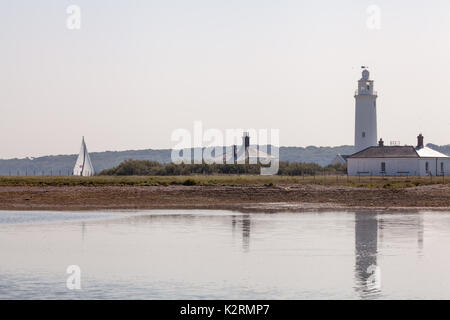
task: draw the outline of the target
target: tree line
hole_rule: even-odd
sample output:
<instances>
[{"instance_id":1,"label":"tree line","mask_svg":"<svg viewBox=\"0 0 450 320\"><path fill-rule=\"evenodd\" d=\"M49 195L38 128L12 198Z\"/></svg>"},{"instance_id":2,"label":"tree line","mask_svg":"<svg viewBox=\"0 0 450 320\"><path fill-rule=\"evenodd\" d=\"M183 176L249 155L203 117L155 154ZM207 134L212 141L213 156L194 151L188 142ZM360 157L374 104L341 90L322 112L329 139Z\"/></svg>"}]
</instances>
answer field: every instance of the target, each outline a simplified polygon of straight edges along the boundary
<instances>
[{"instance_id":1,"label":"tree line","mask_svg":"<svg viewBox=\"0 0 450 320\"><path fill-rule=\"evenodd\" d=\"M130 160L122 161L118 166L101 171L98 175L129 176L137 175L142 176L166 176L189 175L199 175L203 174L207 175L220 174L252 174L256 175L260 174L261 164L208 164L204 163L200 164L178 164L170 163L166 164L154 161L142 160ZM315 175L324 173L331 174L345 174L347 169L345 165L336 164L338 165L321 166L315 163L308 163L286 162L280 162L278 175L292 176L311 175Z\"/></svg>"}]
</instances>

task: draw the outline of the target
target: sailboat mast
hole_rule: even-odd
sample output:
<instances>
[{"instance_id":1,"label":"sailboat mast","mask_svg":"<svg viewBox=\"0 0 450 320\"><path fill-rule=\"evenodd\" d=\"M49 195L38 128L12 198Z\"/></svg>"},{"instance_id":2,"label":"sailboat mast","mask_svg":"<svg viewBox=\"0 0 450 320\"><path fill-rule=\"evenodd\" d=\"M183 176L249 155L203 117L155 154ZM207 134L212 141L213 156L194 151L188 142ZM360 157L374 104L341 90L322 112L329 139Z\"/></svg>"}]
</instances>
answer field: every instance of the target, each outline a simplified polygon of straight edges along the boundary
<instances>
[{"instance_id":1,"label":"sailboat mast","mask_svg":"<svg viewBox=\"0 0 450 320\"><path fill-rule=\"evenodd\" d=\"M83 176L84 169L85 165L86 157L86 146L84 140L84 136L83 139L82 143L83 147L83 162L81 172L81 176Z\"/></svg>"}]
</instances>

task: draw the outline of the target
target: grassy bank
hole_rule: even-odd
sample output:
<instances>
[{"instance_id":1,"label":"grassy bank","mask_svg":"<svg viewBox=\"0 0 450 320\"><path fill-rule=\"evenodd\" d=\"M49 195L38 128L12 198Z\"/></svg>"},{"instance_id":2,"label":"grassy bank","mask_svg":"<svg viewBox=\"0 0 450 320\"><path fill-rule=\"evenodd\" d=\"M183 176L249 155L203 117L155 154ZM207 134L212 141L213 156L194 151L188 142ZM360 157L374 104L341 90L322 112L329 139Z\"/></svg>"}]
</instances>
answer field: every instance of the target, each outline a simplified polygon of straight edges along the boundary
<instances>
[{"instance_id":1,"label":"grassy bank","mask_svg":"<svg viewBox=\"0 0 450 320\"><path fill-rule=\"evenodd\" d=\"M450 184L450 177L348 177L344 175L291 176L272 176L250 175L194 175L190 176L97 176L93 177L55 176L19 176L13 177L7 176L0 177L0 186L158 186L179 185L192 186L197 185L201 186L216 185L234 186L245 185L259 185L268 187L293 184L309 184L343 186L367 188L406 188L434 184Z\"/></svg>"}]
</instances>

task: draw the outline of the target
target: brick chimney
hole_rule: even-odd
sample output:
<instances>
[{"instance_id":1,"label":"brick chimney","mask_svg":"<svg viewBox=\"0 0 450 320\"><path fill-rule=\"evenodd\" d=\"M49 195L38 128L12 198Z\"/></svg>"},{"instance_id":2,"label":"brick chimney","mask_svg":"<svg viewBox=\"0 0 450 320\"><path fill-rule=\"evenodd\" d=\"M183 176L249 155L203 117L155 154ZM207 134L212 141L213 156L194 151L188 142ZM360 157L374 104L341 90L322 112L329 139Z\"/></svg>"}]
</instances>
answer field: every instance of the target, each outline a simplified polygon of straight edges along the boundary
<instances>
[{"instance_id":1,"label":"brick chimney","mask_svg":"<svg viewBox=\"0 0 450 320\"><path fill-rule=\"evenodd\" d=\"M418 137L417 138L418 143L417 144L417 148L423 148L424 146L424 138L422 134L420 133Z\"/></svg>"},{"instance_id":2,"label":"brick chimney","mask_svg":"<svg viewBox=\"0 0 450 320\"><path fill-rule=\"evenodd\" d=\"M249 149L248 148L250 145L250 139L249 132L244 132L243 135L243 145L245 149Z\"/></svg>"},{"instance_id":3,"label":"brick chimney","mask_svg":"<svg viewBox=\"0 0 450 320\"><path fill-rule=\"evenodd\" d=\"M381 137L378 143L379 148L380 147L384 147L384 142L382 138Z\"/></svg>"},{"instance_id":4,"label":"brick chimney","mask_svg":"<svg viewBox=\"0 0 450 320\"><path fill-rule=\"evenodd\" d=\"M248 151L250 144L250 137L249 132L244 132L243 135L243 143L245 159L245 163L248 164L249 162L249 149Z\"/></svg>"}]
</instances>

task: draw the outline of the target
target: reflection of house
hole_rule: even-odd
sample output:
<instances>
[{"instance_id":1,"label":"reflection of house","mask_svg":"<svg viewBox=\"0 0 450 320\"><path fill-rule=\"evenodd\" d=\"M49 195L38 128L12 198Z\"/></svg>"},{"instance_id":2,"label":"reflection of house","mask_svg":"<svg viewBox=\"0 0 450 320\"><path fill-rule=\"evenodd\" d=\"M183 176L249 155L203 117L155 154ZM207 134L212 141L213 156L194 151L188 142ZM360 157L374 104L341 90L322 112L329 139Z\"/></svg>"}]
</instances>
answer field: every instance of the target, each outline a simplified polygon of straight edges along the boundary
<instances>
[{"instance_id":1,"label":"reflection of house","mask_svg":"<svg viewBox=\"0 0 450 320\"><path fill-rule=\"evenodd\" d=\"M250 242L251 222L250 215L246 215L243 217L242 224L242 232L243 248L246 250L250 249L249 248Z\"/></svg>"},{"instance_id":2,"label":"reflection of house","mask_svg":"<svg viewBox=\"0 0 450 320\"><path fill-rule=\"evenodd\" d=\"M364 175L385 176L399 176L403 175L416 176L424 176L431 175L435 176L450 175L450 157L424 146L423 137L421 133L418 137L418 142L417 147L409 146L385 146L381 138L377 147L369 147L348 157L348 174L351 176Z\"/></svg>"},{"instance_id":3,"label":"reflection of house","mask_svg":"<svg viewBox=\"0 0 450 320\"><path fill-rule=\"evenodd\" d=\"M240 222L242 230L242 245L244 250L247 251L249 248L250 242L251 222L250 215L246 215L242 216L242 218ZM232 225L233 233L234 233L237 223L237 216L232 215Z\"/></svg>"},{"instance_id":4,"label":"reflection of house","mask_svg":"<svg viewBox=\"0 0 450 320\"><path fill-rule=\"evenodd\" d=\"M416 243L418 252L422 251L424 243L424 227L423 214L411 213L413 214L404 214L396 216L386 215L379 215L379 244L381 247L382 242L388 244L394 243L399 239L403 239L411 245L411 249L415 251L413 244Z\"/></svg>"}]
</instances>

